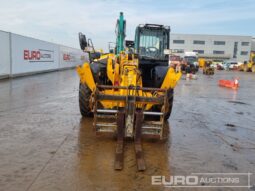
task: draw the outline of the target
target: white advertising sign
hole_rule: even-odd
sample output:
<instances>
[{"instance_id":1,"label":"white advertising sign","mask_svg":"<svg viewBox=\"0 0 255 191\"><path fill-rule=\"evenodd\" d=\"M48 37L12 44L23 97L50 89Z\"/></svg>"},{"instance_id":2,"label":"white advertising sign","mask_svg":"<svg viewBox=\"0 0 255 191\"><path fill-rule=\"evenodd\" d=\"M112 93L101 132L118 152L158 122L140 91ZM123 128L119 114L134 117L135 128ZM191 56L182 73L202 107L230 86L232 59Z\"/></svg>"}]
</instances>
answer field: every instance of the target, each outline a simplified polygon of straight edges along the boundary
<instances>
[{"instance_id":1,"label":"white advertising sign","mask_svg":"<svg viewBox=\"0 0 255 191\"><path fill-rule=\"evenodd\" d=\"M0 78L6 76L8 77L10 73L10 41L10 33L5 32L1 31L0 32Z\"/></svg>"},{"instance_id":2,"label":"white advertising sign","mask_svg":"<svg viewBox=\"0 0 255 191\"><path fill-rule=\"evenodd\" d=\"M58 45L35 39L18 35L16 34L11 34L11 47L12 53L11 51L12 63L12 75L24 74L28 73L45 71L58 69L59 48Z\"/></svg>"},{"instance_id":3,"label":"white advertising sign","mask_svg":"<svg viewBox=\"0 0 255 191\"><path fill-rule=\"evenodd\" d=\"M59 47L60 52L60 56L59 61L60 59L59 68L66 68L75 67L75 66L83 64L84 62L88 62L88 54L78 49L76 49L60 45L60 49Z\"/></svg>"}]
</instances>

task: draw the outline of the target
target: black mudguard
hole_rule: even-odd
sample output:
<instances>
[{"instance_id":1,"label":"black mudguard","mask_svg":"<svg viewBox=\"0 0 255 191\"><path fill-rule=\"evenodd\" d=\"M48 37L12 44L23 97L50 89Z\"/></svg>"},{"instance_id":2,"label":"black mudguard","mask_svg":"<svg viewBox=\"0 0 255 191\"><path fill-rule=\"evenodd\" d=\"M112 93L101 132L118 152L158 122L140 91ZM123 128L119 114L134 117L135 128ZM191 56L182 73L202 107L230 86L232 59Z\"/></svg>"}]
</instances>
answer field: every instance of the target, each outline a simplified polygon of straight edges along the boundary
<instances>
[{"instance_id":1,"label":"black mudguard","mask_svg":"<svg viewBox=\"0 0 255 191\"><path fill-rule=\"evenodd\" d=\"M100 84L105 84L107 80L107 74L106 70L107 64L107 59L104 59L99 61L95 61L91 63L90 62L90 66L95 82L95 83Z\"/></svg>"},{"instance_id":2,"label":"black mudguard","mask_svg":"<svg viewBox=\"0 0 255 191\"><path fill-rule=\"evenodd\" d=\"M167 66L157 66L152 70L152 74L153 84L156 88L160 88L164 80L167 73L169 67Z\"/></svg>"}]
</instances>

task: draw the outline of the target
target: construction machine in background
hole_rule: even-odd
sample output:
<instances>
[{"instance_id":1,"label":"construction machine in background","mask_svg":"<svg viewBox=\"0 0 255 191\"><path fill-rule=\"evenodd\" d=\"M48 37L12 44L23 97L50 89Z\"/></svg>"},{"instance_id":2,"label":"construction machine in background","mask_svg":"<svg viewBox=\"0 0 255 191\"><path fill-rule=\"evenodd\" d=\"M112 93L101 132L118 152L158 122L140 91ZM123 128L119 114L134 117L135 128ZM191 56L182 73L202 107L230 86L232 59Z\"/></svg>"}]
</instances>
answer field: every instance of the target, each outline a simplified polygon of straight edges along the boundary
<instances>
[{"instance_id":1,"label":"construction machine in background","mask_svg":"<svg viewBox=\"0 0 255 191\"><path fill-rule=\"evenodd\" d=\"M182 64L182 60L180 56L172 54L170 54L169 57L169 66L181 66Z\"/></svg>"},{"instance_id":2,"label":"construction machine in background","mask_svg":"<svg viewBox=\"0 0 255 191\"><path fill-rule=\"evenodd\" d=\"M204 58L199 58L198 61L199 68L204 68L205 63L206 59Z\"/></svg>"},{"instance_id":3,"label":"construction machine in background","mask_svg":"<svg viewBox=\"0 0 255 191\"><path fill-rule=\"evenodd\" d=\"M182 65L182 71L188 74L189 73L196 74L194 73L198 72L199 68L198 61L198 56L196 52L185 52L184 54L183 61L186 63Z\"/></svg>"},{"instance_id":4,"label":"construction machine in background","mask_svg":"<svg viewBox=\"0 0 255 191\"><path fill-rule=\"evenodd\" d=\"M204 61L203 70L203 74L208 75L213 75L214 73L214 67L212 65L213 62L210 60L206 60Z\"/></svg>"},{"instance_id":5,"label":"construction machine in background","mask_svg":"<svg viewBox=\"0 0 255 191\"><path fill-rule=\"evenodd\" d=\"M116 25L116 46L111 52L113 53L101 54L96 53L91 40L87 41L85 35L79 34L81 49L87 52L91 55L91 62L78 67L77 71L80 77L79 101L81 116L93 116L94 120L93 125L96 133L113 133L117 134L117 144L115 158L115 169L123 169L124 138L129 138L134 139L138 170L145 170L145 163L143 157L141 142L141 137L144 136L156 137L162 140L165 120L169 118L172 111L174 88L181 76L181 72L176 72L174 68L168 66L168 55L163 54L169 52L169 42L170 28L162 25L151 24L139 25L136 29L134 41L125 41L125 36L126 22L122 13L121 13Z\"/></svg>"},{"instance_id":6,"label":"construction machine in background","mask_svg":"<svg viewBox=\"0 0 255 191\"><path fill-rule=\"evenodd\" d=\"M249 62L246 62L240 66L242 68L239 70L246 72L255 72L255 51L251 51L250 54Z\"/></svg>"}]
</instances>

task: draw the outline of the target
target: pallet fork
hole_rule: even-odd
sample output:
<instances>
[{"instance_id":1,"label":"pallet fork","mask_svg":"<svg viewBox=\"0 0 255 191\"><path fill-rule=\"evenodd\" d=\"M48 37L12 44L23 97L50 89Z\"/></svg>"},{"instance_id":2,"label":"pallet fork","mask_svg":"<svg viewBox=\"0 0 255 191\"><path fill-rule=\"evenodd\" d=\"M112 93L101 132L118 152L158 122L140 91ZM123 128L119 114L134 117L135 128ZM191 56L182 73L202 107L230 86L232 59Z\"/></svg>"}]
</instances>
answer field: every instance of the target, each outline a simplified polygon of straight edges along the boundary
<instances>
[{"instance_id":1,"label":"pallet fork","mask_svg":"<svg viewBox=\"0 0 255 191\"><path fill-rule=\"evenodd\" d=\"M167 94L165 89L151 88L126 87L112 86L106 86L98 85L97 90L94 96L94 109L93 107L94 115L94 127L97 133L117 132L117 143L115 157L115 161L114 168L117 170L121 170L123 166L124 144L126 136L134 139L135 146L135 150L137 162L137 167L140 172L146 169L143 155L142 144L141 146L142 140L141 142L142 134L151 137L157 136L160 140L163 134L164 118L164 112L167 103L166 98ZM118 95L107 95L103 93L102 89L113 89L111 88L119 90L123 89L127 90L128 94L124 96ZM100 103L101 101L105 101L116 102L116 105L125 106L123 107L116 107L112 109L99 109ZM144 110L148 104L156 104L161 106L161 110L157 112L146 111ZM152 97L138 96L140 90L144 93L149 92L153 92L156 96ZM149 120L145 120L145 116L151 116L158 117L156 121ZM113 118L117 121L113 123L110 119L114 119Z\"/></svg>"}]
</instances>

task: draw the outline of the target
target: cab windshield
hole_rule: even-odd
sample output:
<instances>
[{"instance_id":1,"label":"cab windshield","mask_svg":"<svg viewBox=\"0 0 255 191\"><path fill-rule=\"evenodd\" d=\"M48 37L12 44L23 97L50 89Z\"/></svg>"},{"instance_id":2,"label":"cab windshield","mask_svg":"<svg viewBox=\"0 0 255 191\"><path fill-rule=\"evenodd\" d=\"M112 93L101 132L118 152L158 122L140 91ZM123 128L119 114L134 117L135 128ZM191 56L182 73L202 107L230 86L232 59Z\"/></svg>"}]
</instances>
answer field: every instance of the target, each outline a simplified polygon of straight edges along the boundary
<instances>
[{"instance_id":1,"label":"cab windshield","mask_svg":"<svg viewBox=\"0 0 255 191\"><path fill-rule=\"evenodd\" d=\"M139 55L142 57L147 57L157 59L164 59L165 57L164 53L164 49L167 49L167 36L165 32L164 31L154 30L156 31L148 30L143 30L142 32L141 30L140 38Z\"/></svg>"}]
</instances>

